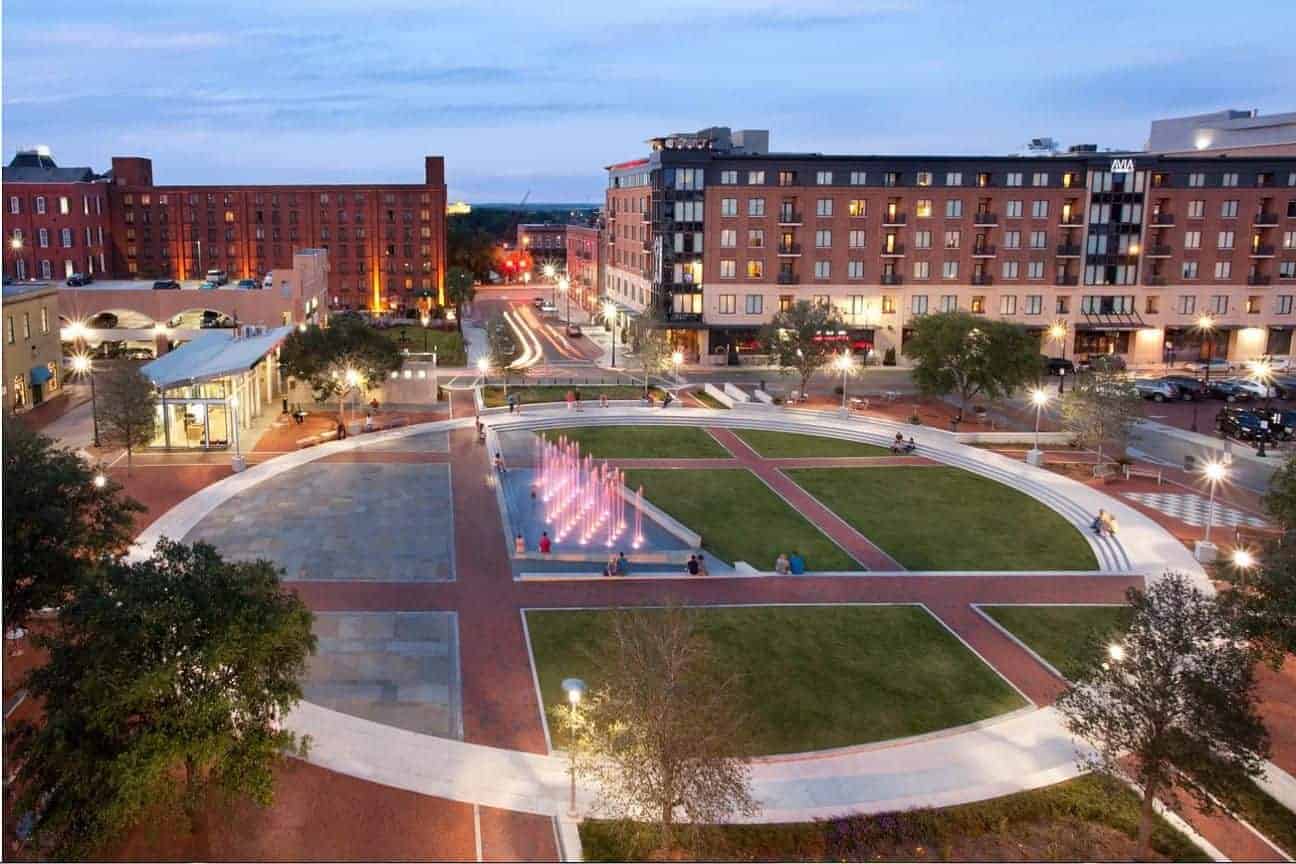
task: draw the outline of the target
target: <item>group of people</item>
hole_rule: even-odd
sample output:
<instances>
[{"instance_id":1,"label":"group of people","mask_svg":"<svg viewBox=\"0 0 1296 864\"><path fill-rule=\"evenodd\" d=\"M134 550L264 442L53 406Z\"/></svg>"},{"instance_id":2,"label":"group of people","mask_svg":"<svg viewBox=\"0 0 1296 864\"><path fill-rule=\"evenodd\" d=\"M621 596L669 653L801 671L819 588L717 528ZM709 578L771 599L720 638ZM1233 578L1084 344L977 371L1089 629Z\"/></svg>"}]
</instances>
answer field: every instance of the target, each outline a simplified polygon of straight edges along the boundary
<instances>
[{"instance_id":1,"label":"group of people","mask_svg":"<svg viewBox=\"0 0 1296 864\"><path fill-rule=\"evenodd\" d=\"M629 562L624 552L622 551L610 557L603 571L603 576L624 576L629 574Z\"/></svg>"},{"instance_id":2,"label":"group of people","mask_svg":"<svg viewBox=\"0 0 1296 864\"><path fill-rule=\"evenodd\" d=\"M915 440L912 436L906 441L901 433L897 433L890 447L891 453L902 455L912 454L916 449L917 445Z\"/></svg>"},{"instance_id":3,"label":"group of people","mask_svg":"<svg viewBox=\"0 0 1296 864\"><path fill-rule=\"evenodd\" d=\"M686 565L686 572L692 576L705 576L709 575L709 570L702 552L697 554L691 555Z\"/></svg>"},{"instance_id":4,"label":"group of people","mask_svg":"<svg viewBox=\"0 0 1296 864\"><path fill-rule=\"evenodd\" d=\"M774 568L776 574L783 575L803 575L806 571L806 565L804 559L798 551L794 551L789 555L785 553L781 553L776 560Z\"/></svg>"},{"instance_id":5,"label":"group of people","mask_svg":"<svg viewBox=\"0 0 1296 864\"><path fill-rule=\"evenodd\" d=\"M543 531L537 545L537 550L543 554L549 554L552 549L552 543L547 531ZM524 554L528 551L526 542L524 537L520 532L515 535L515 554Z\"/></svg>"},{"instance_id":6,"label":"group of people","mask_svg":"<svg viewBox=\"0 0 1296 864\"><path fill-rule=\"evenodd\" d=\"M1117 522L1115 517L1110 513L1100 508L1091 525L1091 528L1097 536L1101 536L1105 534L1113 536L1117 533Z\"/></svg>"}]
</instances>

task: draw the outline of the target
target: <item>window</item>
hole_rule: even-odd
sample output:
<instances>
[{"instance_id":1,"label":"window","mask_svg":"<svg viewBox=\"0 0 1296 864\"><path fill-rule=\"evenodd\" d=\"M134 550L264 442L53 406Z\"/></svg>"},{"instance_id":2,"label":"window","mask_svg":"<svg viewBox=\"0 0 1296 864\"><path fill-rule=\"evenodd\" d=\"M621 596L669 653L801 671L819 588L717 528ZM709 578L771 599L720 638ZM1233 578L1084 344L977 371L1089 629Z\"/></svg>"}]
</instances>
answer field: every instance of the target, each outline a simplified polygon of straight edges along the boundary
<instances>
[{"instance_id":1,"label":"window","mask_svg":"<svg viewBox=\"0 0 1296 864\"><path fill-rule=\"evenodd\" d=\"M792 171L778 171L778 185L784 187L796 185L796 172Z\"/></svg>"},{"instance_id":2,"label":"window","mask_svg":"<svg viewBox=\"0 0 1296 864\"><path fill-rule=\"evenodd\" d=\"M1044 231L1031 231L1029 239L1031 249L1042 249L1046 248L1047 242L1047 233Z\"/></svg>"},{"instance_id":3,"label":"window","mask_svg":"<svg viewBox=\"0 0 1296 864\"><path fill-rule=\"evenodd\" d=\"M1258 295L1249 295L1245 302L1245 312L1248 314L1257 314L1261 311L1262 305L1262 298Z\"/></svg>"},{"instance_id":4,"label":"window","mask_svg":"<svg viewBox=\"0 0 1296 864\"><path fill-rule=\"evenodd\" d=\"M1048 200L1036 200L1032 202L1032 218L1037 219L1044 219L1048 218Z\"/></svg>"},{"instance_id":5,"label":"window","mask_svg":"<svg viewBox=\"0 0 1296 864\"><path fill-rule=\"evenodd\" d=\"M1043 295L1025 295L1024 314L1029 315L1038 315L1042 314L1043 300Z\"/></svg>"},{"instance_id":6,"label":"window","mask_svg":"<svg viewBox=\"0 0 1296 864\"><path fill-rule=\"evenodd\" d=\"M946 172L945 185L948 186L962 186L962 172Z\"/></svg>"},{"instance_id":7,"label":"window","mask_svg":"<svg viewBox=\"0 0 1296 864\"><path fill-rule=\"evenodd\" d=\"M913 265L913 278L919 280L928 280L930 277L930 262L926 261L916 261Z\"/></svg>"},{"instance_id":8,"label":"window","mask_svg":"<svg viewBox=\"0 0 1296 864\"><path fill-rule=\"evenodd\" d=\"M1202 172L1193 172L1189 174L1188 183L1189 187L1203 187L1205 184L1205 174Z\"/></svg>"},{"instance_id":9,"label":"window","mask_svg":"<svg viewBox=\"0 0 1296 864\"><path fill-rule=\"evenodd\" d=\"M1021 218L1023 211L1023 202L1020 200L1011 200L1006 203L1006 218Z\"/></svg>"},{"instance_id":10,"label":"window","mask_svg":"<svg viewBox=\"0 0 1296 864\"><path fill-rule=\"evenodd\" d=\"M931 217L932 213L932 199L917 199L915 211L917 217L925 219Z\"/></svg>"},{"instance_id":11,"label":"window","mask_svg":"<svg viewBox=\"0 0 1296 864\"><path fill-rule=\"evenodd\" d=\"M1280 262L1278 271L1280 279L1291 279L1296 278L1296 260L1291 261L1284 261Z\"/></svg>"},{"instance_id":12,"label":"window","mask_svg":"<svg viewBox=\"0 0 1296 864\"><path fill-rule=\"evenodd\" d=\"M1070 295L1060 295L1056 298L1055 307L1055 314L1062 315L1067 315L1070 311Z\"/></svg>"},{"instance_id":13,"label":"window","mask_svg":"<svg viewBox=\"0 0 1296 864\"><path fill-rule=\"evenodd\" d=\"M71 228L63 228L60 233L61 237L61 246L64 248L70 248L73 243L73 236Z\"/></svg>"},{"instance_id":14,"label":"window","mask_svg":"<svg viewBox=\"0 0 1296 864\"><path fill-rule=\"evenodd\" d=\"M816 185L832 185L833 181L833 171L818 171L816 174Z\"/></svg>"},{"instance_id":15,"label":"window","mask_svg":"<svg viewBox=\"0 0 1296 864\"><path fill-rule=\"evenodd\" d=\"M1019 249L1021 245L1021 231L1012 230L1004 232L1004 247L1007 249Z\"/></svg>"},{"instance_id":16,"label":"window","mask_svg":"<svg viewBox=\"0 0 1296 864\"><path fill-rule=\"evenodd\" d=\"M38 246L41 248L49 248L49 240L48 229L44 228L40 228L38 231Z\"/></svg>"},{"instance_id":17,"label":"window","mask_svg":"<svg viewBox=\"0 0 1296 864\"><path fill-rule=\"evenodd\" d=\"M865 185L867 174L863 171L850 171L850 185Z\"/></svg>"},{"instance_id":18,"label":"window","mask_svg":"<svg viewBox=\"0 0 1296 864\"><path fill-rule=\"evenodd\" d=\"M704 189L704 169L698 168L674 168L673 182L668 168L667 175L667 183L675 189L686 191Z\"/></svg>"},{"instance_id":19,"label":"window","mask_svg":"<svg viewBox=\"0 0 1296 864\"><path fill-rule=\"evenodd\" d=\"M733 217L737 215L737 199L731 198L723 198L721 201L721 217Z\"/></svg>"},{"instance_id":20,"label":"window","mask_svg":"<svg viewBox=\"0 0 1296 864\"><path fill-rule=\"evenodd\" d=\"M851 218L862 218L866 216L867 207L865 199L851 199L848 204L848 213Z\"/></svg>"},{"instance_id":21,"label":"window","mask_svg":"<svg viewBox=\"0 0 1296 864\"><path fill-rule=\"evenodd\" d=\"M957 230L944 231L944 249L956 249L960 248L961 240L961 232Z\"/></svg>"},{"instance_id":22,"label":"window","mask_svg":"<svg viewBox=\"0 0 1296 864\"><path fill-rule=\"evenodd\" d=\"M720 185L736 185L738 181L738 172L735 170L722 170L720 176Z\"/></svg>"},{"instance_id":23,"label":"window","mask_svg":"<svg viewBox=\"0 0 1296 864\"><path fill-rule=\"evenodd\" d=\"M763 314L763 295L757 294L747 294L745 297L745 313L749 315L759 315Z\"/></svg>"},{"instance_id":24,"label":"window","mask_svg":"<svg viewBox=\"0 0 1296 864\"><path fill-rule=\"evenodd\" d=\"M1033 280L1040 280L1044 278L1044 261L1029 261L1027 268L1027 278Z\"/></svg>"},{"instance_id":25,"label":"window","mask_svg":"<svg viewBox=\"0 0 1296 864\"><path fill-rule=\"evenodd\" d=\"M921 187L932 186L932 172L921 171L916 173L916 185Z\"/></svg>"},{"instance_id":26,"label":"window","mask_svg":"<svg viewBox=\"0 0 1296 864\"><path fill-rule=\"evenodd\" d=\"M732 259L722 259L720 262L720 278L728 279L732 279L736 277L736 262Z\"/></svg>"},{"instance_id":27,"label":"window","mask_svg":"<svg viewBox=\"0 0 1296 864\"><path fill-rule=\"evenodd\" d=\"M1277 314L1284 315L1291 315L1293 306L1293 295L1279 295L1277 298Z\"/></svg>"},{"instance_id":28,"label":"window","mask_svg":"<svg viewBox=\"0 0 1296 864\"><path fill-rule=\"evenodd\" d=\"M862 279L864 276L864 262L859 260L849 260L847 268L847 277L851 279Z\"/></svg>"},{"instance_id":29,"label":"window","mask_svg":"<svg viewBox=\"0 0 1296 864\"><path fill-rule=\"evenodd\" d=\"M914 244L916 249L930 249L932 241L932 232L929 230L920 230L914 232Z\"/></svg>"},{"instance_id":30,"label":"window","mask_svg":"<svg viewBox=\"0 0 1296 864\"><path fill-rule=\"evenodd\" d=\"M928 309L928 296L924 294L922 295L911 295L911 314L918 315L926 314Z\"/></svg>"},{"instance_id":31,"label":"window","mask_svg":"<svg viewBox=\"0 0 1296 864\"><path fill-rule=\"evenodd\" d=\"M1238 183L1239 174L1235 172L1226 172L1221 175L1221 187L1236 187Z\"/></svg>"},{"instance_id":32,"label":"window","mask_svg":"<svg viewBox=\"0 0 1296 864\"><path fill-rule=\"evenodd\" d=\"M848 234L848 244L849 248L858 249L865 247L866 239L866 232L862 230L851 230Z\"/></svg>"},{"instance_id":33,"label":"window","mask_svg":"<svg viewBox=\"0 0 1296 864\"><path fill-rule=\"evenodd\" d=\"M831 270L829 261L825 260L817 260L814 265L814 275L816 279L829 279Z\"/></svg>"},{"instance_id":34,"label":"window","mask_svg":"<svg viewBox=\"0 0 1296 864\"><path fill-rule=\"evenodd\" d=\"M830 248L832 244L832 234L831 230L821 229L815 231L815 244L816 248Z\"/></svg>"},{"instance_id":35,"label":"window","mask_svg":"<svg viewBox=\"0 0 1296 864\"><path fill-rule=\"evenodd\" d=\"M1002 264L1002 278L1007 279L1017 279L1019 274L1019 263L1015 261L1004 261Z\"/></svg>"},{"instance_id":36,"label":"window","mask_svg":"<svg viewBox=\"0 0 1296 864\"><path fill-rule=\"evenodd\" d=\"M1179 295L1178 299L1177 308L1178 313L1182 315L1191 315L1195 313L1195 295Z\"/></svg>"},{"instance_id":37,"label":"window","mask_svg":"<svg viewBox=\"0 0 1296 864\"><path fill-rule=\"evenodd\" d=\"M1196 279L1198 275L1198 262L1194 261L1184 261L1182 264L1182 279Z\"/></svg>"},{"instance_id":38,"label":"window","mask_svg":"<svg viewBox=\"0 0 1296 864\"><path fill-rule=\"evenodd\" d=\"M892 187L899 185L900 176L898 172L886 172L883 176L883 186Z\"/></svg>"},{"instance_id":39,"label":"window","mask_svg":"<svg viewBox=\"0 0 1296 864\"><path fill-rule=\"evenodd\" d=\"M1201 231L1186 231L1184 237L1184 249L1199 249L1201 244Z\"/></svg>"},{"instance_id":40,"label":"window","mask_svg":"<svg viewBox=\"0 0 1296 864\"><path fill-rule=\"evenodd\" d=\"M1032 185L1036 187L1043 187L1048 185L1049 180L1049 176L1047 172L1035 172L1032 176Z\"/></svg>"},{"instance_id":41,"label":"window","mask_svg":"<svg viewBox=\"0 0 1296 864\"><path fill-rule=\"evenodd\" d=\"M961 218L963 210L961 199L951 199L946 201L945 213L946 218Z\"/></svg>"},{"instance_id":42,"label":"window","mask_svg":"<svg viewBox=\"0 0 1296 864\"><path fill-rule=\"evenodd\" d=\"M787 312L791 310L794 304L795 299L793 295L779 295L779 312Z\"/></svg>"},{"instance_id":43,"label":"window","mask_svg":"<svg viewBox=\"0 0 1296 864\"><path fill-rule=\"evenodd\" d=\"M765 185L765 173L762 169L758 171L754 170L752 171L748 171L747 180L747 185Z\"/></svg>"},{"instance_id":44,"label":"window","mask_svg":"<svg viewBox=\"0 0 1296 864\"><path fill-rule=\"evenodd\" d=\"M1188 218L1195 219L1200 219L1204 218L1205 201L1200 199L1189 201L1188 212Z\"/></svg>"},{"instance_id":45,"label":"window","mask_svg":"<svg viewBox=\"0 0 1296 864\"><path fill-rule=\"evenodd\" d=\"M942 274L944 279L950 280L958 278L959 268L959 261L945 261L943 264Z\"/></svg>"},{"instance_id":46,"label":"window","mask_svg":"<svg viewBox=\"0 0 1296 864\"><path fill-rule=\"evenodd\" d=\"M6 323L6 339L8 344L15 344L15 337L14 320L13 315L8 315Z\"/></svg>"},{"instance_id":47,"label":"window","mask_svg":"<svg viewBox=\"0 0 1296 864\"><path fill-rule=\"evenodd\" d=\"M1017 310L1017 299L1016 295L1001 295L1000 300L1000 307L999 314L1004 315L1015 315Z\"/></svg>"},{"instance_id":48,"label":"window","mask_svg":"<svg viewBox=\"0 0 1296 864\"><path fill-rule=\"evenodd\" d=\"M59 213L62 215L68 215L70 212L70 206L68 197L64 196L59 196Z\"/></svg>"},{"instance_id":49,"label":"window","mask_svg":"<svg viewBox=\"0 0 1296 864\"><path fill-rule=\"evenodd\" d=\"M29 313L23 312L23 334L25 340L30 340L31 336L30 317Z\"/></svg>"},{"instance_id":50,"label":"window","mask_svg":"<svg viewBox=\"0 0 1296 864\"><path fill-rule=\"evenodd\" d=\"M719 314L734 314L736 311L736 294L720 294L718 297L718 310Z\"/></svg>"},{"instance_id":51,"label":"window","mask_svg":"<svg viewBox=\"0 0 1296 864\"><path fill-rule=\"evenodd\" d=\"M1217 315L1226 315L1228 311L1228 295L1211 295L1211 313Z\"/></svg>"},{"instance_id":52,"label":"window","mask_svg":"<svg viewBox=\"0 0 1296 864\"><path fill-rule=\"evenodd\" d=\"M763 261L759 260L749 260L747 263L747 279L758 279L763 278Z\"/></svg>"},{"instance_id":53,"label":"window","mask_svg":"<svg viewBox=\"0 0 1296 864\"><path fill-rule=\"evenodd\" d=\"M1287 250L1296 249L1296 231L1286 231L1283 235L1282 248Z\"/></svg>"},{"instance_id":54,"label":"window","mask_svg":"<svg viewBox=\"0 0 1296 864\"><path fill-rule=\"evenodd\" d=\"M1227 261L1220 261L1215 263L1215 274L1214 278L1218 280L1222 280L1231 278L1231 262Z\"/></svg>"},{"instance_id":55,"label":"window","mask_svg":"<svg viewBox=\"0 0 1296 864\"><path fill-rule=\"evenodd\" d=\"M941 295L940 302L940 312L952 312L958 310L957 295Z\"/></svg>"},{"instance_id":56,"label":"window","mask_svg":"<svg viewBox=\"0 0 1296 864\"><path fill-rule=\"evenodd\" d=\"M11 196L9 200L9 212L12 214L20 214L20 198L16 196Z\"/></svg>"},{"instance_id":57,"label":"window","mask_svg":"<svg viewBox=\"0 0 1296 864\"><path fill-rule=\"evenodd\" d=\"M1218 235L1218 240L1217 245L1219 249L1230 249L1234 248L1234 242L1235 236L1233 231L1220 231Z\"/></svg>"},{"instance_id":58,"label":"window","mask_svg":"<svg viewBox=\"0 0 1296 864\"><path fill-rule=\"evenodd\" d=\"M748 217L763 217L765 214L765 198L750 198L748 201Z\"/></svg>"},{"instance_id":59,"label":"window","mask_svg":"<svg viewBox=\"0 0 1296 864\"><path fill-rule=\"evenodd\" d=\"M748 229L748 246L751 248L764 248L764 229Z\"/></svg>"},{"instance_id":60,"label":"window","mask_svg":"<svg viewBox=\"0 0 1296 864\"><path fill-rule=\"evenodd\" d=\"M35 203L35 212L38 214L46 214L46 200L44 196L38 196L34 199Z\"/></svg>"},{"instance_id":61,"label":"window","mask_svg":"<svg viewBox=\"0 0 1296 864\"><path fill-rule=\"evenodd\" d=\"M1238 200L1223 201L1221 207L1221 218L1236 218L1238 210Z\"/></svg>"},{"instance_id":62,"label":"window","mask_svg":"<svg viewBox=\"0 0 1296 864\"><path fill-rule=\"evenodd\" d=\"M816 216L821 217L831 217L833 214L833 199L830 198L826 199L817 199L816 204Z\"/></svg>"},{"instance_id":63,"label":"window","mask_svg":"<svg viewBox=\"0 0 1296 864\"><path fill-rule=\"evenodd\" d=\"M1019 187L1023 185L1023 176L1022 172L1008 172L1005 177L1005 185L1011 187Z\"/></svg>"},{"instance_id":64,"label":"window","mask_svg":"<svg viewBox=\"0 0 1296 864\"><path fill-rule=\"evenodd\" d=\"M674 204L674 222L699 222L703 221L703 201L676 201Z\"/></svg>"}]
</instances>

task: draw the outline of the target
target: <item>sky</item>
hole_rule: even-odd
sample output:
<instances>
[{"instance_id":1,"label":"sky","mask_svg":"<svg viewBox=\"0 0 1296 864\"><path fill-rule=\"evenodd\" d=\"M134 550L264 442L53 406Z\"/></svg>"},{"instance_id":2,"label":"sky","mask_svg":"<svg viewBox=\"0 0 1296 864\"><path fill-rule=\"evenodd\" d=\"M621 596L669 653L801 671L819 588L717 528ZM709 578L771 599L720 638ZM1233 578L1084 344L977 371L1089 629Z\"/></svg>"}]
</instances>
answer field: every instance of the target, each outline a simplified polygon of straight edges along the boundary
<instances>
[{"instance_id":1,"label":"sky","mask_svg":"<svg viewBox=\"0 0 1296 864\"><path fill-rule=\"evenodd\" d=\"M1152 118L1253 107L1265 114L1296 110L1296 2L1253 0L1229 15L1213 0L1162 2L1090 0L968 0L664 0L619 2L379 0L232 0L202 4L180 0L8 0L3 5L3 149L6 162L20 146L49 145L58 163L108 169L111 155L150 156L157 183L422 182L424 155L444 154L451 200L489 202L602 202L605 165L645 155L648 137L718 125L770 129L772 150L827 153L1004 153L1018 151L1032 136L1124 148L1143 146Z\"/></svg>"}]
</instances>

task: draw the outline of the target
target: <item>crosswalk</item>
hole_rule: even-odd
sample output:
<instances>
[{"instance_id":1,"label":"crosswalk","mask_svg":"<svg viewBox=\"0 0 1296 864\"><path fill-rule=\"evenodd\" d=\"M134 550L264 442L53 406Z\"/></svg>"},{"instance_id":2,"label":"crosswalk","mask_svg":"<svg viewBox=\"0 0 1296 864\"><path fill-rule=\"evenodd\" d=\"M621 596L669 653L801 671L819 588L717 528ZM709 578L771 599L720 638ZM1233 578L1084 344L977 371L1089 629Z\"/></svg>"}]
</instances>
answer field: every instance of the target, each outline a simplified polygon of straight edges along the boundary
<instances>
[{"instance_id":1,"label":"crosswalk","mask_svg":"<svg viewBox=\"0 0 1296 864\"><path fill-rule=\"evenodd\" d=\"M1201 495L1189 493L1173 493L1146 492L1142 493L1124 493L1123 497L1167 515L1189 525L1205 527L1209 512L1209 500ZM1266 520L1236 508L1222 504L1216 501L1213 525L1262 529L1269 528Z\"/></svg>"}]
</instances>

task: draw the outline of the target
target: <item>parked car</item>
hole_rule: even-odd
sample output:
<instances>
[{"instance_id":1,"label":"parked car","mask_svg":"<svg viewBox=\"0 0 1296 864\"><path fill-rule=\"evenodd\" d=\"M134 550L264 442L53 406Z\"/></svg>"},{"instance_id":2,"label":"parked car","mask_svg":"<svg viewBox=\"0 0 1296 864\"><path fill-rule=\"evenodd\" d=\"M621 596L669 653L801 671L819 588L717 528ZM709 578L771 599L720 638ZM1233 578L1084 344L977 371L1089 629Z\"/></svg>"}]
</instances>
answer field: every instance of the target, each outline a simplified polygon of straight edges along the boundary
<instances>
[{"instance_id":1,"label":"parked car","mask_svg":"<svg viewBox=\"0 0 1296 864\"><path fill-rule=\"evenodd\" d=\"M1180 391L1176 385L1159 379L1139 379L1134 382L1135 389L1142 397L1157 402L1162 402L1180 398Z\"/></svg>"},{"instance_id":2,"label":"parked car","mask_svg":"<svg viewBox=\"0 0 1296 864\"><path fill-rule=\"evenodd\" d=\"M1252 399L1252 392L1240 385L1238 379L1232 378L1211 379L1207 386L1210 397L1232 402Z\"/></svg>"},{"instance_id":3,"label":"parked car","mask_svg":"<svg viewBox=\"0 0 1296 864\"><path fill-rule=\"evenodd\" d=\"M1127 367L1126 360L1119 354L1097 354L1080 361L1077 368L1081 371L1087 371L1093 369L1104 369L1108 371L1124 371Z\"/></svg>"},{"instance_id":4,"label":"parked car","mask_svg":"<svg viewBox=\"0 0 1296 864\"><path fill-rule=\"evenodd\" d=\"M1272 397L1276 395L1273 388L1249 377L1241 376L1235 376L1225 380L1228 380L1236 383L1238 387L1250 394L1251 398L1262 399L1268 397Z\"/></svg>"},{"instance_id":5,"label":"parked car","mask_svg":"<svg viewBox=\"0 0 1296 864\"><path fill-rule=\"evenodd\" d=\"M1265 419L1258 411L1247 409L1236 409L1224 408L1218 413L1216 419L1216 428L1225 436L1239 440L1257 442L1262 440L1269 444L1276 439L1276 430L1272 428L1265 428Z\"/></svg>"},{"instance_id":6,"label":"parked car","mask_svg":"<svg viewBox=\"0 0 1296 864\"><path fill-rule=\"evenodd\" d=\"M583 336L582 328L577 324L573 323L569 323L566 328L566 335L569 337L579 337Z\"/></svg>"},{"instance_id":7,"label":"parked car","mask_svg":"<svg viewBox=\"0 0 1296 864\"><path fill-rule=\"evenodd\" d=\"M273 288L274 283L272 271L265 274L263 279L262 286L264 290L269 290Z\"/></svg>"},{"instance_id":8,"label":"parked car","mask_svg":"<svg viewBox=\"0 0 1296 864\"><path fill-rule=\"evenodd\" d=\"M1271 383L1275 391L1275 397L1283 399L1290 398L1296 395L1296 375L1283 373L1276 375L1272 378Z\"/></svg>"},{"instance_id":9,"label":"parked car","mask_svg":"<svg viewBox=\"0 0 1296 864\"><path fill-rule=\"evenodd\" d=\"M80 273L74 273L67 278L66 283L68 287L79 287L87 285L93 282L94 280L92 275Z\"/></svg>"},{"instance_id":10,"label":"parked car","mask_svg":"<svg viewBox=\"0 0 1296 864\"><path fill-rule=\"evenodd\" d=\"M237 288L245 290L258 290L261 286L257 280L251 279L244 279L239 281L235 284Z\"/></svg>"},{"instance_id":11,"label":"parked car","mask_svg":"<svg viewBox=\"0 0 1296 864\"><path fill-rule=\"evenodd\" d=\"M180 290L181 286L179 282L175 280L158 280L153 283L152 290Z\"/></svg>"},{"instance_id":12,"label":"parked car","mask_svg":"<svg viewBox=\"0 0 1296 864\"><path fill-rule=\"evenodd\" d=\"M138 347L123 348L119 353L118 356L124 359L143 360L152 360L155 356L154 350L148 348Z\"/></svg>"},{"instance_id":13,"label":"parked car","mask_svg":"<svg viewBox=\"0 0 1296 864\"><path fill-rule=\"evenodd\" d=\"M1208 361L1193 361L1185 364L1185 368L1201 372L1204 372L1208 367L1212 373L1219 372L1228 372L1232 366L1227 359L1221 358L1214 358Z\"/></svg>"},{"instance_id":14,"label":"parked car","mask_svg":"<svg viewBox=\"0 0 1296 864\"><path fill-rule=\"evenodd\" d=\"M533 306L538 309L542 307L546 304L545 298L541 297L535 297L533 300Z\"/></svg>"},{"instance_id":15,"label":"parked car","mask_svg":"<svg viewBox=\"0 0 1296 864\"><path fill-rule=\"evenodd\" d=\"M1075 365L1072 360L1053 357L1044 357L1044 367L1047 375L1052 376L1058 376L1059 374L1074 375L1075 371Z\"/></svg>"},{"instance_id":16,"label":"parked car","mask_svg":"<svg viewBox=\"0 0 1296 864\"><path fill-rule=\"evenodd\" d=\"M539 310L544 314L556 314L558 310L557 306L548 301L544 301Z\"/></svg>"},{"instance_id":17,"label":"parked car","mask_svg":"<svg viewBox=\"0 0 1296 864\"><path fill-rule=\"evenodd\" d=\"M206 280L217 286L225 284L229 281L226 271L214 268L207 271L206 276Z\"/></svg>"},{"instance_id":18,"label":"parked car","mask_svg":"<svg viewBox=\"0 0 1296 864\"><path fill-rule=\"evenodd\" d=\"M213 282L209 280L200 284L199 290L215 290L219 287L218 283Z\"/></svg>"},{"instance_id":19,"label":"parked car","mask_svg":"<svg viewBox=\"0 0 1296 864\"><path fill-rule=\"evenodd\" d=\"M1179 398L1187 401L1191 401L1206 398L1207 394L1207 389L1204 383L1198 378L1187 375L1163 375L1159 380L1173 384L1179 391Z\"/></svg>"}]
</instances>

